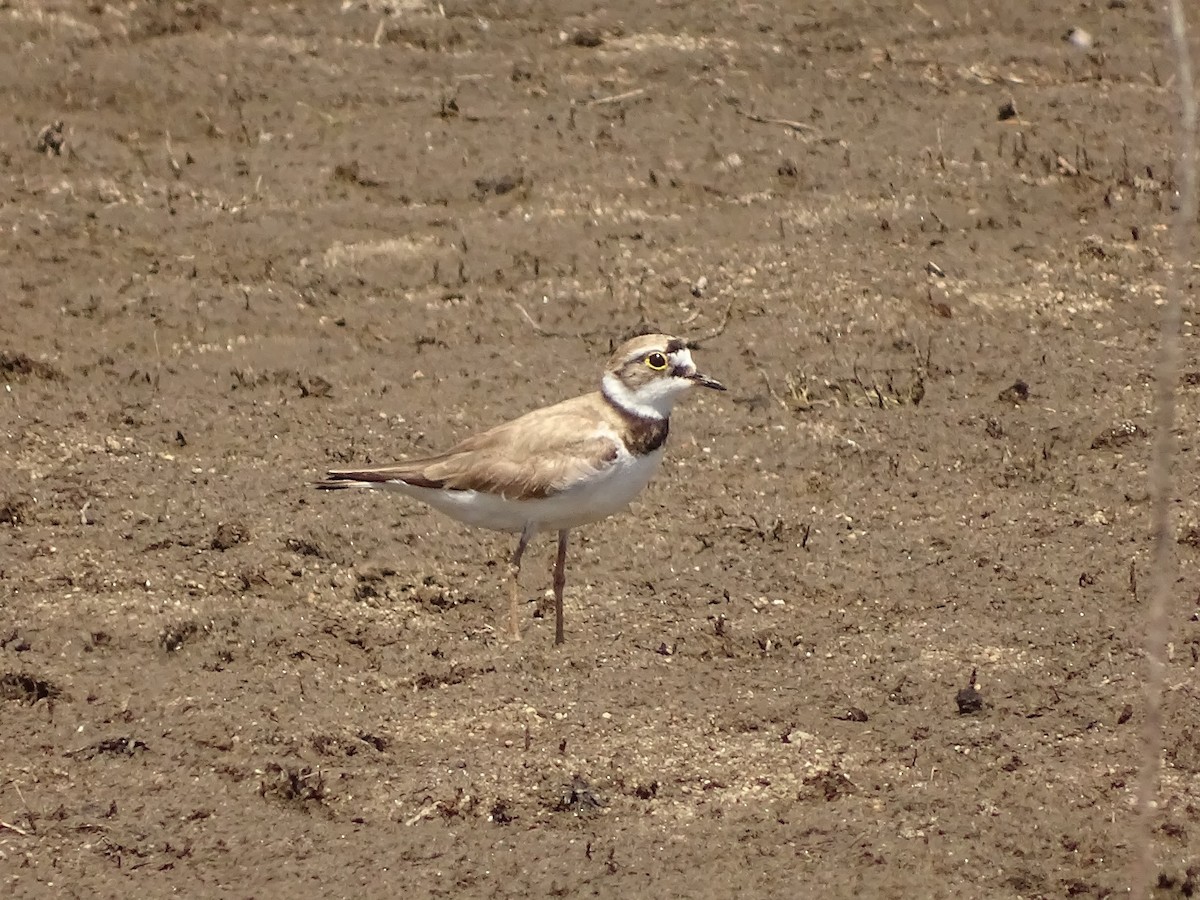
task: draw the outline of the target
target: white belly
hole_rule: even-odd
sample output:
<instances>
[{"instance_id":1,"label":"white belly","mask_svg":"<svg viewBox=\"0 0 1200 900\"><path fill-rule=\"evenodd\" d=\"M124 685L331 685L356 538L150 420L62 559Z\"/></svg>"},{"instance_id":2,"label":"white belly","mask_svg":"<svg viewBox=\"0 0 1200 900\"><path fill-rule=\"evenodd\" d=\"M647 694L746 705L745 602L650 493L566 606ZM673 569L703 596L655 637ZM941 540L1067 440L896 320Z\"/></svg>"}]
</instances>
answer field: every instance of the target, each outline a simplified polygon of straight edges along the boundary
<instances>
[{"instance_id":1,"label":"white belly","mask_svg":"<svg viewBox=\"0 0 1200 900\"><path fill-rule=\"evenodd\" d=\"M625 509L637 494L644 489L660 466L664 453L662 448L644 456L632 457L622 448L617 460L606 470L570 489L549 497L525 500L513 500L497 495L470 490L448 491L391 483L385 486L406 494L463 523L492 530L519 532L530 526L539 531L567 529L605 518Z\"/></svg>"}]
</instances>

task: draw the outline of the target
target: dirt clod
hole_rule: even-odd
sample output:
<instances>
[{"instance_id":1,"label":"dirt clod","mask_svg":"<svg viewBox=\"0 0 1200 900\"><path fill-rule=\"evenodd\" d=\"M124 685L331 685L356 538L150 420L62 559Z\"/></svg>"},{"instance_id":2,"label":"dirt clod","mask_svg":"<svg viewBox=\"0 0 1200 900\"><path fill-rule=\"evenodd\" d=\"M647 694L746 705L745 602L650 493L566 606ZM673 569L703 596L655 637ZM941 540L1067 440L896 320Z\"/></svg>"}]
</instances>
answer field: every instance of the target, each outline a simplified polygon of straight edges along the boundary
<instances>
[{"instance_id":1,"label":"dirt clod","mask_svg":"<svg viewBox=\"0 0 1200 900\"><path fill-rule=\"evenodd\" d=\"M1135 441L1142 440L1148 436L1146 432L1134 422L1126 420L1102 432L1094 438L1091 444L1091 449L1118 449L1126 446Z\"/></svg>"},{"instance_id":2,"label":"dirt clod","mask_svg":"<svg viewBox=\"0 0 1200 900\"><path fill-rule=\"evenodd\" d=\"M801 793L802 798L809 797L818 798L828 803L848 796L856 792L856 787L844 773L837 771L831 771L808 777L804 782L804 789Z\"/></svg>"},{"instance_id":3,"label":"dirt clod","mask_svg":"<svg viewBox=\"0 0 1200 900\"><path fill-rule=\"evenodd\" d=\"M29 521L30 512L33 506L33 498L27 495L16 495L0 499L0 525L21 526Z\"/></svg>"},{"instance_id":4,"label":"dirt clod","mask_svg":"<svg viewBox=\"0 0 1200 900\"><path fill-rule=\"evenodd\" d=\"M159 643L167 652L172 653L181 650L191 638L201 633L201 627L194 621L188 620L167 626L161 633L159 637Z\"/></svg>"},{"instance_id":5,"label":"dirt clod","mask_svg":"<svg viewBox=\"0 0 1200 900\"><path fill-rule=\"evenodd\" d=\"M25 673L6 673L0 677L0 701L15 701L25 704L34 704L41 700L52 700L63 696L62 690L50 681Z\"/></svg>"},{"instance_id":6,"label":"dirt clod","mask_svg":"<svg viewBox=\"0 0 1200 900\"><path fill-rule=\"evenodd\" d=\"M105 739L78 750L71 751L66 755L87 759L93 759L100 756L133 756L148 749L146 743L138 739L124 736Z\"/></svg>"},{"instance_id":7,"label":"dirt clod","mask_svg":"<svg viewBox=\"0 0 1200 900\"><path fill-rule=\"evenodd\" d=\"M61 381L63 377L60 371L52 365L32 358L26 354L5 350L0 352L0 380L20 382L29 379L40 379L50 381Z\"/></svg>"},{"instance_id":8,"label":"dirt clod","mask_svg":"<svg viewBox=\"0 0 1200 900\"><path fill-rule=\"evenodd\" d=\"M319 770L315 770L307 766L283 765L276 763L270 763L262 768L258 788L259 794L265 799L305 808L311 804L320 804L328 798L324 777Z\"/></svg>"},{"instance_id":9,"label":"dirt clod","mask_svg":"<svg viewBox=\"0 0 1200 900\"><path fill-rule=\"evenodd\" d=\"M557 811L568 812L578 815L583 815L597 811L606 804L593 792L588 782L578 775L564 790L557 804Z\"/></svg>"},{"instance_id":10,"label":"dirt clod","mask_svg":"<svg viewBox=\"0 0 1200 900\"><path fill-rule=\"evenodd\" d=\"M35 145L36 152L46 156L58 156L62 155L66 142L64 130L65 126L63 120L57 120L46 125L39 131Z\"/></svg>"},{"instance_id":11,"label":"dirt clod","mask_svg":"<svg viewBox=\"0 0 1200 900\"><path fill-rule=\"evenodd\" d=\"M511 192L524 183L520 175L507 174L493 178L480 178L475 180L474 185L478 196L492 195L502 196Z\"/></svg>"},{"instance_id":12,"label":"dirt clod","mask_svg":"<svg viewBox=\"0 0 1200 900\"><path fill-rule=\"evenodd\" d=\"M244 523L236 521L224 522L219 524L213 537L210 542L210 547L215 550L226 551L240 544L244 544L250 540L250 532Z\"/></svg>"},{"instance_id":13,"label":"dirt clod","mask_svg":"<svg viewBox=\"0 0 1200 900\"><path fill-rule=\"evenodd\" d=\"M491 808L489 812L489 820L499 825L507 825L513 822L517 817L509 811L508 805L501 801L497 801Z\"/></svg>"},{"instance_id":14,"label":"dirt clod","mask_svg":"<svg viewBox=\"0 0 1200 900\"><path fill-rule=\"evenodd\" d=\"M595 48L600 46L605 42L602 34L599 30L593 29L579 29L570 35L569 42L574 46L586 48Z\"/></svg>"},{"instance_id":15,"label":"dirt clod","mask_svg":"<svg viewBox=\"0 0 1200 900\"><path fill-rule=\"evenodd\" d=\"M1030 393L1029 386L1025 381L1019 379L1010 386L1000 391L999 398L1001 401L1018 405L1027 401Z\"/></svg>"},{"instance_id":16,"label":"dirt clod","mask_svg":"<svg viewBox=\"0 0 1200 900\"><path fill-rule=\"evenodd\" d=\"M835 717L844 721L864 723L869 721L869 716L865 711L857 707L851 706L842 714Z\"/></svg>"},{"instance_id":17,"label":"dirt clod","mask_svg":"<svg viewBox=\"0 0 1200 900\"><path fill-rule=\"evenodd\" d=\"M985 704L976 682L976 670L972 670L967 686L959 690L954 697L960 715L971 715L979 712L983 709Z\"/></svg>"}]
</instances>

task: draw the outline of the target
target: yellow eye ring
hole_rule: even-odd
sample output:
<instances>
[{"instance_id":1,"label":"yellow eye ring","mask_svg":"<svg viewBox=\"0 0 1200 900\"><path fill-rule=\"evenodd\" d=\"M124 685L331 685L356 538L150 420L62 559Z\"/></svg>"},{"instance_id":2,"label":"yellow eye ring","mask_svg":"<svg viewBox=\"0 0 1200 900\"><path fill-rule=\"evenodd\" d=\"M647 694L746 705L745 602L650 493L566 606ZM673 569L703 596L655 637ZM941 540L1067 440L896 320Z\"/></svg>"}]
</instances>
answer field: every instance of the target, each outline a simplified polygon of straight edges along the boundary
<instances>
[{"instance_id":1,"label":"yellow eye ring","mask_svg":"<svg viewBox=\"0 0 1200 900\"><path fill-rule=\"evenodd\" d=\"M645 358L646 365L656 371L662 371L666 369L668 365L667 357L661 353L656 351L648 354Z\"/></svg>"}]
</instances>

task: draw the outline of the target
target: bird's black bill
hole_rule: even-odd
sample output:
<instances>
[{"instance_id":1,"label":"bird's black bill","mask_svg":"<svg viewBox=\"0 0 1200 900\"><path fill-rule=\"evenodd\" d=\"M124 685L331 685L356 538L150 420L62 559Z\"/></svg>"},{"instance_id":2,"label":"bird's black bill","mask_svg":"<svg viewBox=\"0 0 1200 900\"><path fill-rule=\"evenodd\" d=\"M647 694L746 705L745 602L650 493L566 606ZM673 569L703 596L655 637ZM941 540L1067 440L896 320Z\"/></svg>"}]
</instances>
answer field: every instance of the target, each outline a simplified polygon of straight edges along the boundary
<instances>
[{"instance_id":1,"label":"bird's black bill","mask_svg":"<svg viewBox=\"0 0 1200 900\"><path fill-rule=\"evenodd\" d=\"M697 372L689 376L692 381L701 386L724 392L727 388L720 382L715 379L701 373Z\"/></svg>"}]
</instances>

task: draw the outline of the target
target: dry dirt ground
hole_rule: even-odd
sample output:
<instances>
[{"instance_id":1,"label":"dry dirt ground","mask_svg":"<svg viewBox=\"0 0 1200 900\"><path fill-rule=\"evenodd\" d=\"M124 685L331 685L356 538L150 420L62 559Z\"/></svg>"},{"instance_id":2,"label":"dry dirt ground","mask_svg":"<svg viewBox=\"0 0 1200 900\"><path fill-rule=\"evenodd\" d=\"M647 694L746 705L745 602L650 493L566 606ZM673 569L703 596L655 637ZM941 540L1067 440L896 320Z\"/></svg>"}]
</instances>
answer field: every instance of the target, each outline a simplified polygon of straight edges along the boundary
<instances>
[{"instance_id":1,"label":"dry dirt ground","mask_svg":"<svg viewBox=\"0 0 1200 900\"><path fill-rule=\"evenodd\" d=\"M195 2L0 0L0 299L0 893L13 897L1044 897L1121 895L1127 883L1142 708L1141 610L1148 578L1148 459L1154 351L1175 200L1172 66L1155 2L683 2ZM732 390L693 398L677 414L665 470L629 513L575 534L563 649L541 613L554 543L544 537L525 558L526 640L500 640L509 537L471 531L393 495L315 493L309 484L328 466L379 463L444 447L480 427L591 388L612 342L652 327L696 338L698 360ZM1200 863L1196 468L1200 371L1189 362L1180 385L1179 552L1158 851L1161 897L1192 896Z\"/></svg>"}]
</instances>

